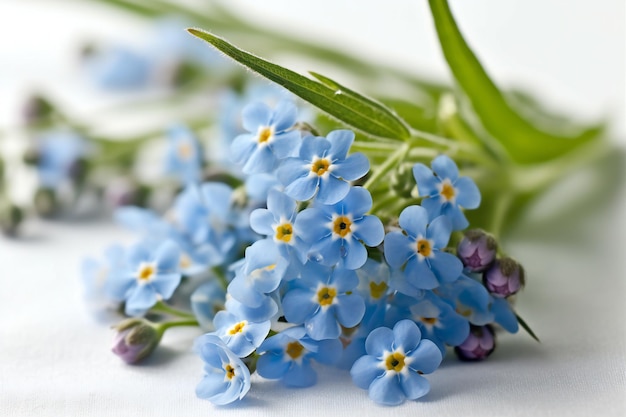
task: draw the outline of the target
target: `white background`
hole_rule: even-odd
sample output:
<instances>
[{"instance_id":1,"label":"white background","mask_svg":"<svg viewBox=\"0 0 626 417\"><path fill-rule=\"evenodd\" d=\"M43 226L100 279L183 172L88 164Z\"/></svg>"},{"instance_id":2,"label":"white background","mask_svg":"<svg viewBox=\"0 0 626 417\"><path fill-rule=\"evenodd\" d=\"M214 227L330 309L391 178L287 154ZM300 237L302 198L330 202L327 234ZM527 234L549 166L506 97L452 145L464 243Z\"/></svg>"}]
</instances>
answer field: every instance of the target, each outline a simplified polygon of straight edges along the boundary
<instances>
[{"instance_id":1,"label":"white background","mask_svg":"<svg viewBox=\"0 0 626 417\"><path fill-rule=\"evenodd\" d=\"M0 416L85 416L260 415L457 415L474 416L531 415L625 415L625 336L624 201L623 184L605 191L605 196L589 201L575 200L581 189L588 191L590 177L583 172L564 184L540 205L512 232L506 248L528 269L528 287L519 300L518 309L543 340L538 345L524 334L501 337L499 348L489 361L478 365L458 363L452 357L431 377L432 391L424 400L393 408L378 407L367 399L366 393L353 386L347 373L323 368L318 386L305 390L289 390L274 382L256 382L246 400L234 407L220 409L194 397L194 388L202 373L200 360L187 351L196 332L177 328L166 335L158 352L144 366L128 367L107 352L112 334L107 328L94 323L85 313L80 294L78 266L83 255L97 255L111 241L130 242L131 236L108 223L30 223L21 241L0 240ZM611 117L618 140L624 141L625 6L623 1L526 0L522 1L452 0L452 7L465 35L496 80L505 87L514 84L531 88L556 107L566 109L582 118ZM85 35L125 39L146 29L131 19L80 2L0 0L0 126L13 124L22 94L39 87L58 95L86 114L98 107L76 79L74 48ZM304 36L314 36L376 59L441 78L447 77L425 1L237 1L227 2L256 22Z\"/></svg>"}]
</instances>

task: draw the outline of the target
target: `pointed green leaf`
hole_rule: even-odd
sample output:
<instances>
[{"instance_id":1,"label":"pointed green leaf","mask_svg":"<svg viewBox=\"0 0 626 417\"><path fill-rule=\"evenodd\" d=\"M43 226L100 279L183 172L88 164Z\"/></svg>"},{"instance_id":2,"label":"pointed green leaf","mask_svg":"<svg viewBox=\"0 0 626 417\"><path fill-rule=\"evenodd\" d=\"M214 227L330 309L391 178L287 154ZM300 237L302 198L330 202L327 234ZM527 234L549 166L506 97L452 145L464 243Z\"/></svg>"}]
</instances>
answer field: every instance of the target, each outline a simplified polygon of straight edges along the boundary
<instances>
[{"instance_id":1,"label":"pointed green leaf","mask_svg":"<svg viewBox=\"0 0 626 417\"><path fill-rule=\"evenodd\" d=\"M469 99L475 112L487 131L500 141L514 160L521 163L543 162L554 158L599 136L603 129L600 125L568 134L547 131L540 129L519 115L509 104L487 73L464 39L457 26L446 0L429 0L431 10L443 53L455 79Z\"/></svg>"},{"instance_id":2,"label":"pointed green leaf","mask_svg":"<svg viewBox=\"0 0 626 417\"><path fill-rule=\"evenodd\" d=\"M370 135L393 139L407 139L410 134L404 122L388 111L383 111L370 100L364 99L360 95L346 94L342 91L327 86L239 49L222 38L198 29L189 29L190 33L204 40L231 58L268 79L278 84L332 116Z\"/></svg>"},{"instance_id":3,"label":"pointed green leaf","mask_svg":"<svg viewBox=\"0 0 626 417\"><path fill-rule=\"evenodd\" d=\"M538 342L540 342L539 338L538 338L526 322L516 313L516 317L518 322L531 337Z\"/></svg>"}]
</instances>

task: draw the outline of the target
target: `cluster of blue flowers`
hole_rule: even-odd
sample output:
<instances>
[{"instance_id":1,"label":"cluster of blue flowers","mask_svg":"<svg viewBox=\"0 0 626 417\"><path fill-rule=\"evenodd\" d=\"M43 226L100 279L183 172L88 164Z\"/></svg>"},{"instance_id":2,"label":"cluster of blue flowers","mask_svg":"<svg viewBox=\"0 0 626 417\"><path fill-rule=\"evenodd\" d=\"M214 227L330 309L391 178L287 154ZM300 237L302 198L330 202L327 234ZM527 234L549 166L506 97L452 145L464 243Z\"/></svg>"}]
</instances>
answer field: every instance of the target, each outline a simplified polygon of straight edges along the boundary
<instances>
[{"instance_id":1,"label":"cluster of blue flowers","mask_svg":"<svg viewBox=\"0 0 626 417\"><path fill-rule=\"evenodd\" d=\"M195 319L208 333L196 340L195 349L205 363L205 375L197 389L197 395L219 405L242 399L250 388L250 368L266 379L280 380L289 387L307 387L317 383L312 361L349 369L356 386L367 390L376 403L394 405L424 396L429 390L429 383L422 375L436 371L448 346L455 347L461 359L484 359L494 348L494 322L510 332L518 331L517 318L507 298L523 285L522 267L508 258L496 259L496 241L481 231L469 231L461 241L456 254L449 246L451 235L469 226L463 210L478 208L482 196L471 178L460 176L455 162L443 154L433 160L430 168L418 162L412 170L422 204L405 207L394 224L384 225L372 210L373 199L368 190L356 184L370 171L367 156L349 151L356 137L350 130L336 130L321 138L298 128L296 105L285 100L273 108L258 102L244 108L242 122L246 132L236 137L229 148L233 161L242 167L241 185L235 188L220 182L201 182L201 148L191 133L178 128L172 135L169 168L188 184L163 217L140 208L126 208L118 212L118 220L145 235L143 241L128 249L110 248L104 262L86 261L83 274L94 302L139 318L155 312L165 299L171 308L181 305L181 299L189 293Z\"/></svg>"}]
</instances>

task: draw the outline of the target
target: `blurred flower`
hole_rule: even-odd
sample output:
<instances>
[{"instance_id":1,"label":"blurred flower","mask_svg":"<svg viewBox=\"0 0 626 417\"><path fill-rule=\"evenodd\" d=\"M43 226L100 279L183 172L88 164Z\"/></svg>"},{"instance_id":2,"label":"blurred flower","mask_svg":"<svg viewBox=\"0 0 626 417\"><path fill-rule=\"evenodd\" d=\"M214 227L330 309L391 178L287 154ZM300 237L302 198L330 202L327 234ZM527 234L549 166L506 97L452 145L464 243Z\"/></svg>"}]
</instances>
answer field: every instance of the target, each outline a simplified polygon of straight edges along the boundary
<instances>
[{"instance_id":1,"label":"blurred flower","mask_svg":"<svg viewBox=\"0 0 626 417\"><path fill-rule=\"evenodd\" d=\"M80 181L79 176L83 173L76 169L81 158L86 155L88 149L87 144L83 138L72 132L66 132L58 131L56 132L49 132L39 137L36 144L36 167L41 187L49 189L55 189L66 182L71 181Z\"/></svg>"},{"instance_id":2,"label":"blurred flower","mask_svg":"<svg viewBox=\"0 0 626 417\"><path fill-rule=\"evenodd\" d=\"M397 323L392 330L386 327L377 328L371 332L366 341L366 355L358 359L354 364L350 372L354 383L360 388L368 390L370 398L379 404L390 405L399 405L406 399L414 400L428 394L430 387L428 381L420 375L434 372L442 361L442 354L435 344L429 340L421 339L421 332L415 323L409 320L402 320Z\"/></svg>"},{"instance_id":3,"label":"blurred flower","mask_svg":"<svg viewBox=\"0 0 626 417\"><path fill-rule=\"evenodd\" d=\"M171 126L167 133L168 143L168 147L166 155L166 172L179 178L183 184L194 183L200 182L202 178L203 152L200 143L194 134L188 127L181 125Z\"/></svg>"},{"instance_id":4,"label":"blurred flower","mask_svg":"<svg viewBox=\"0 0 626 417\"><path fill-rule=\"evenodd\" d=\"M116 270L123 269L125 260L123 248L117 245L113 245L104 250L104 261L97 261L90 258L84 259L81 268L81 277L83 282L85 299L90 310L95 317L100 320L107 321L111 318L118 318L118 311L121 305L120 301L110 296L111 276Z\"/></svg>"},{"instance_id":5,"label":"blurred flower","mask_svg":"<svg viewBox=\"0 0 626 417\"><path fill-rule=\"evenodd\" d=\"M257 364L257 372L263 377L269 379L280 379L286 385L292 387L306 387L314 385L317 380L317 375L311 364L312 360L325 364L334 364L341 358L341 343L337 339L317 341L307 337L304 327L291 327L265 340L257 350L260 355Z\"/></svg>"},{"instance_id":6,"label":"blurred flower","mask_svg":"<svg viewBox=\"0 0 626 417\"><path fill-rule=\"evenodd\" d=\"M277 170L277 176L285 187L285 193L296 200L302 201L309 200L316 194L316 201L324 204L335 204L346 196L350 189L349 181L357 180L365 175L369 170L369 162L365 154L357 153L346 155L354 140L354 132L347 130L336 130L329 133L326 138L322 137L306 136L299 151L299 156L286 159Z\"/></svg>"},{"instance_id":7,"label":"blurred flower","mask_svg":"<svg viewBox=\"0 0 626 417\"><path fill-rule=\"evenodd\" d=\"M212 279L212 280L201 285L195 290L191 296L191 306L195 316L202 328L208 331L214 330L213 319L217 313L225 308L226 298L226 293L217 280L218 279Z\"/></svg>"},{"instance_id":8,"label":"blurred flower","mask_svg":"<svg viewBox=\"0 0 626 417\"><path fill-rule=\"evenodd\" d=\"M133 50L125 46L118 45L100 49L92 50L86 55L85 60L86 68L91 81L98 87L105 90L119 90L138 89L148 85L152 76L153 63L151 58L147 54Z\"/></svg>"},{"instance_id":9,"label":"blurred flower","mask_svg":"<svg viewBox=\"0 0 626 417\"><path fill-rule=\"evenodd\" d=\"M420 163L414 164L413 173L420 196L425 197L421 204L427 210L430 220L440 215L445 215L450 218L453 230L461 230L466 228L469 224L460 208L475 209L480 205L481 195L473 180L468 177L459 177L458 169L453 160L444 155L440 155L431 162L432 170Z\"/></svg>"},{"instance_id":10,"label":"blurred flower","mask_svg":"<svg viewBox=\"0 0 626 417\"><path fill-rule=\"evenodd\" d=\"M128 319L114 327L117 331L114 340L112 351L122 359L125 363L135 363L140 361L152 353L161 340L162 334L154 324L142 319Z\"/></svg>"},{"instance_id":11,"label":"blurred flower","mask_svg":"<svg viewBox=\"0 0 626 417\"><path fill-rule=\"evenodd\" d=\"M211 335L204 335L197 339L195 345L195 349L205 364L204 367L205 374L202 380L198 385L196 389L196 394L199 398L206 399L217 405L225 405L241 399L246 395L250 388L250 372L243 362L229 349L219 337Z\"/></svg>"},{"instance_id":12,"label":"blurred flower","mask_svg":"<svg viewBox=\"0 0 626 417\"><path fill-rule=\"evenodd\" d=\"M440 216L429 222L427 210L419 206L409 206L402 211L399 218L399 224L403 231L395 231L388 233L385 237L384 250L385 258L392 268L404 267L404 275L408 283L419 289L433 289L442 284L452 282L458 278L461 274L463 266L460 260L455 256L442 250L447 246L451 232L451 225L447 216Z\"/></svg>"}]
</instances>

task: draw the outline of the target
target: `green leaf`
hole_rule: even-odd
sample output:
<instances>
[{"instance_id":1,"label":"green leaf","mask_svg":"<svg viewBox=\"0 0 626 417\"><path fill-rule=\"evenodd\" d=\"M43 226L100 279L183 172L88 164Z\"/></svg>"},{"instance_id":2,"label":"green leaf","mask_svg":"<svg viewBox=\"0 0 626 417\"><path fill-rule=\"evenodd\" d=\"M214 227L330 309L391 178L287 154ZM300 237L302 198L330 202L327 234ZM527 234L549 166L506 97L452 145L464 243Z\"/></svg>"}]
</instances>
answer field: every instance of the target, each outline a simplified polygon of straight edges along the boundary
<instances>
[{"instance_id":1,"label":"green leaf","mask_svg":"<svg viewBox=\"0 0 626 417\"><path fill-rule=\"evenodd\" d=\"M539 339L528 325L516 312L515 314L518 322L531 337L538 342L540 342L540 340Z\"/></svg>"},{"instance_id":2,"label":"green leaf","mask_svg":"<svg viewBox=\"0 0 626 417\"><path fill-rule=\"evenodd\" d=\"M431 10L443 53L456 80L469 99L475 112L486 130L501 142L513 160L522 163L533 163L547 161L596 138L603 130L601 125L567 134L540 129L524 118L513 109L486 72L464 39L457 26L446 0L429 0Z\"/></svg>"},{"instance_id":3,"label":"green leaf","mask_svg":"<svg viewBox=\"0 0 626 417\"><path fill-rule=\"evenodd\" d=\"M187 29L190 33L204 40L222 52L236 61L272 81L284 87L298 96L334 117L368 134L379 137L393 139L407 139L411 136L404 122L387 110L383 111L379 105L373 104L374 102L359 95L349 94L310 79L292 71L243 51L219 37L204 31L195 29Z\"/></svg>"}]
</instances>

